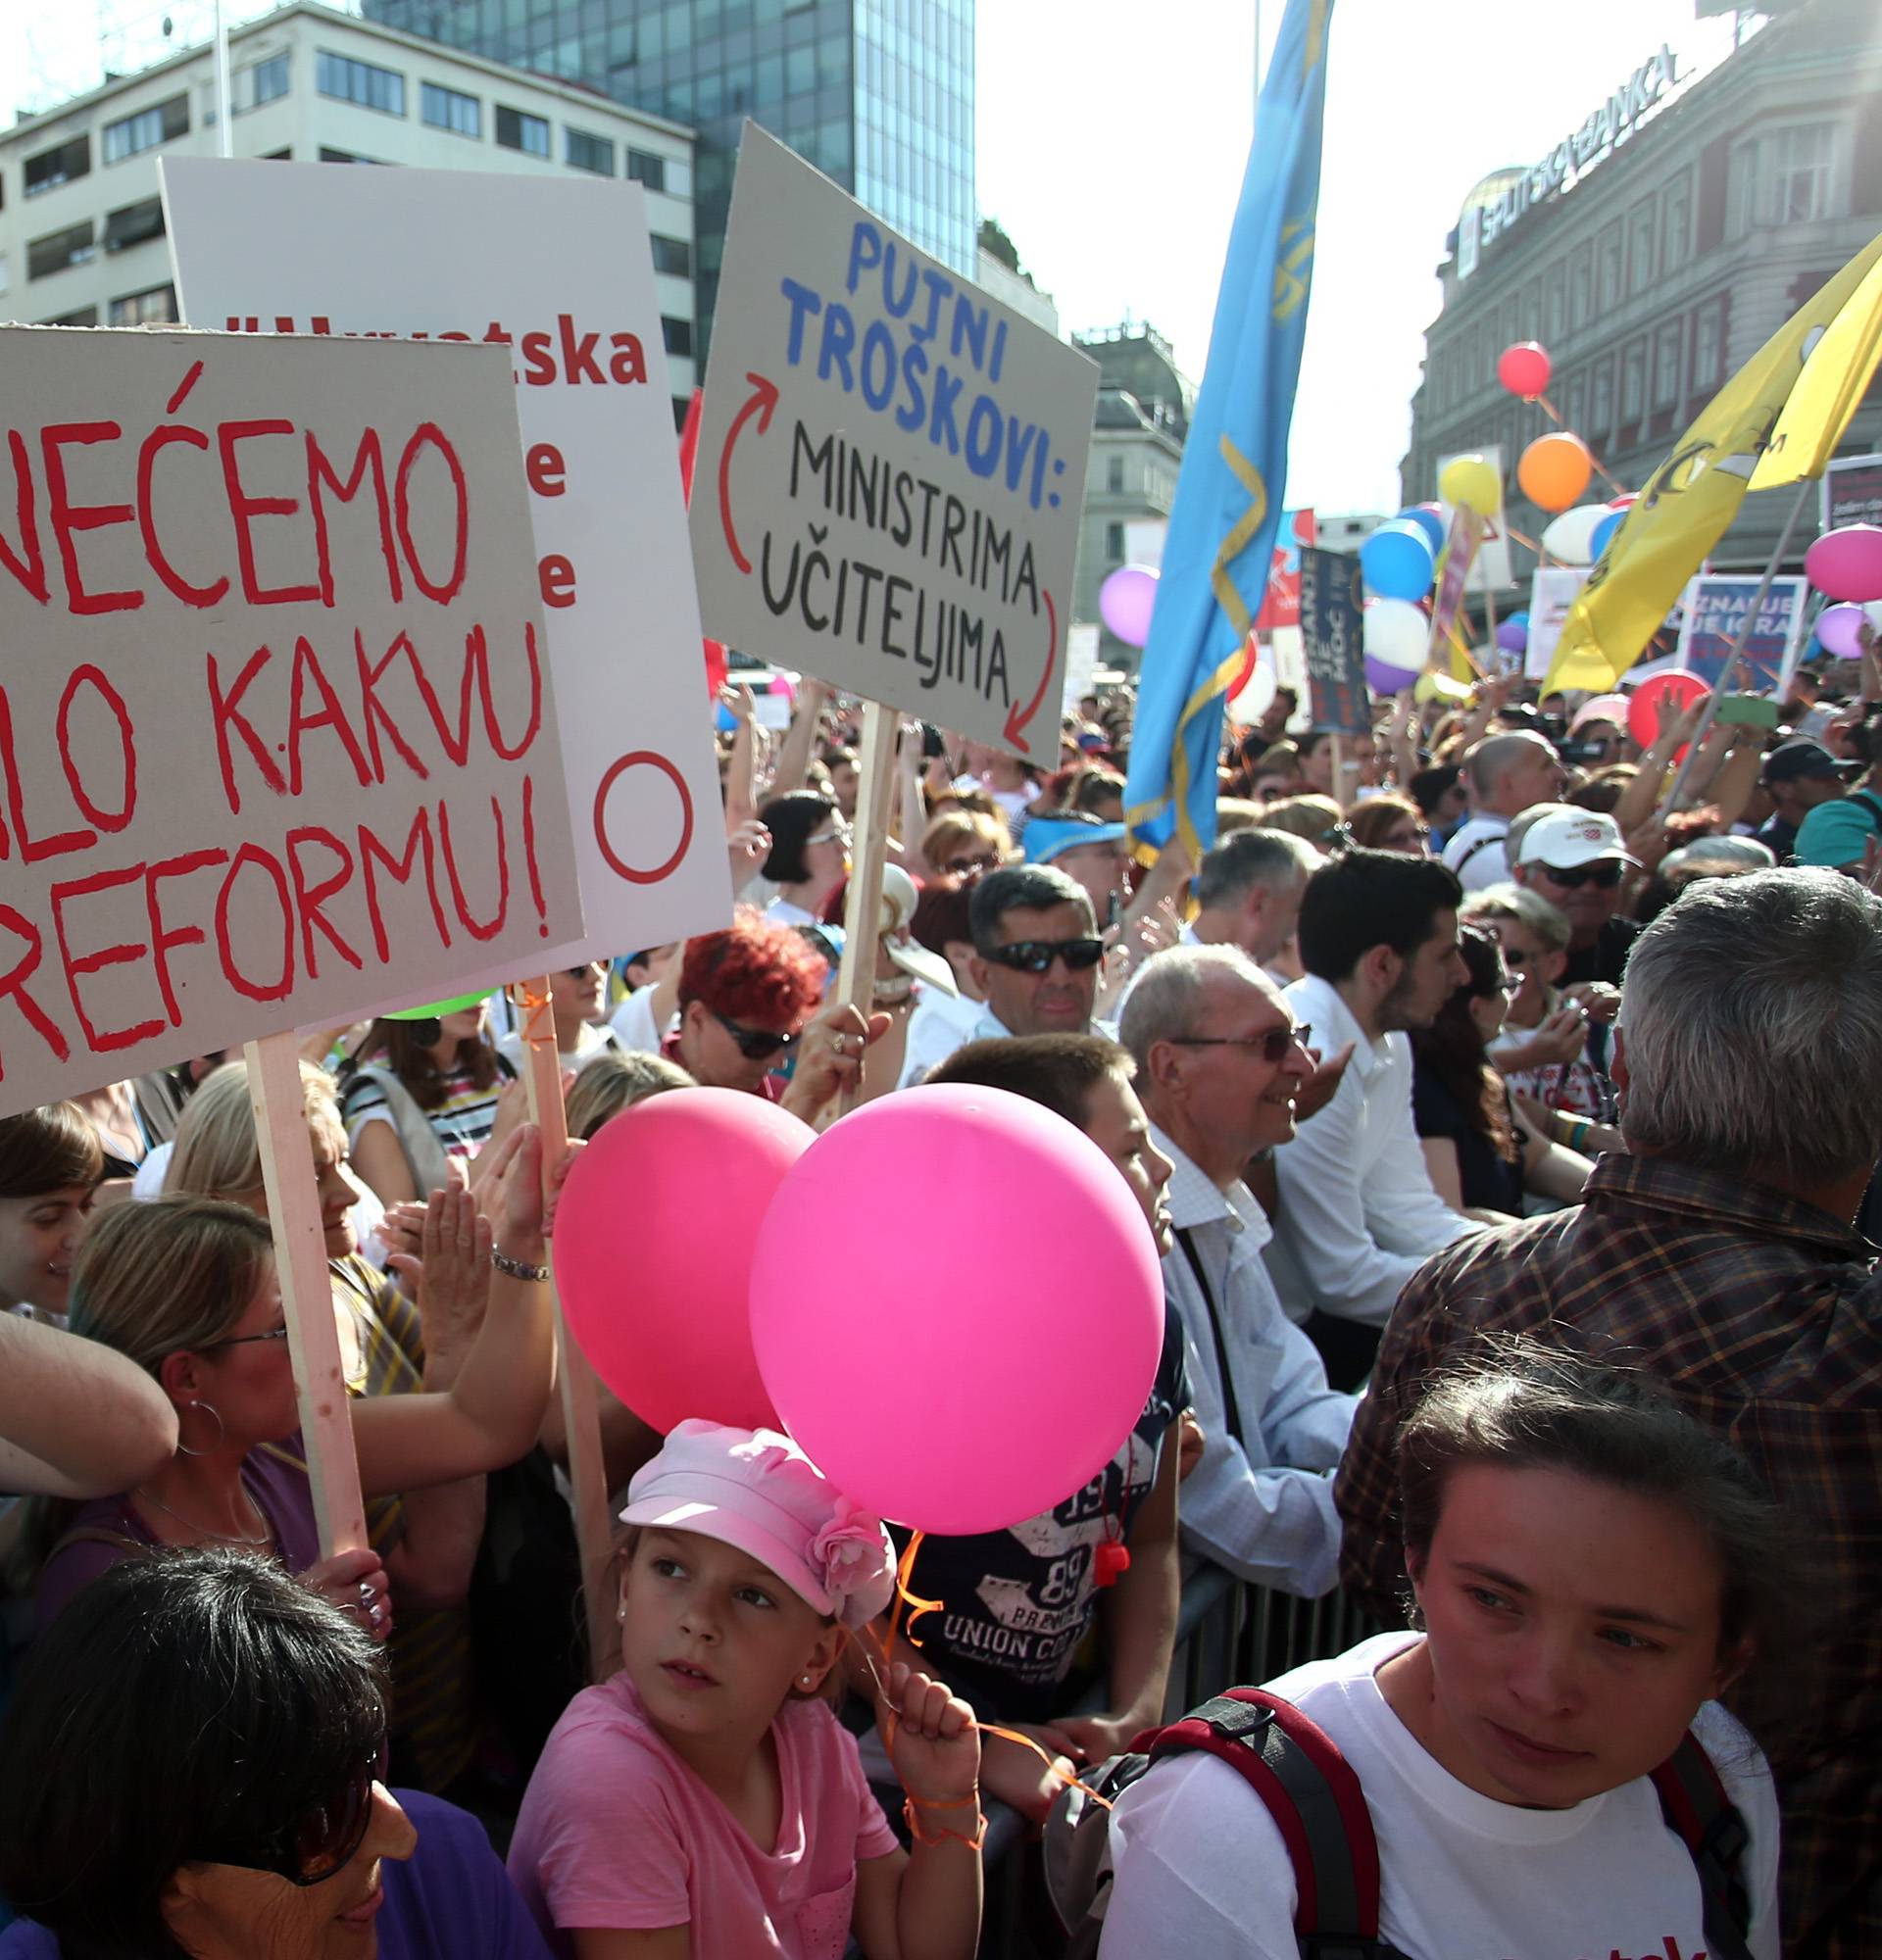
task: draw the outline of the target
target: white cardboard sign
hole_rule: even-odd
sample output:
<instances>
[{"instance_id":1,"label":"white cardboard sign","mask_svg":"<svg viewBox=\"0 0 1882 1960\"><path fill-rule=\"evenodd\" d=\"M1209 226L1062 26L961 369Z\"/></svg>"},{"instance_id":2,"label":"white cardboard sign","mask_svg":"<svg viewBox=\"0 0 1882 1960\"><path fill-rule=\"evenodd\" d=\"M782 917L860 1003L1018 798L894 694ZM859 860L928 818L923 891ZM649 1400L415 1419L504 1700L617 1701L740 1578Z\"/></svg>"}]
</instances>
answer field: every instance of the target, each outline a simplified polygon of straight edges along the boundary
<instances>
[{"instance_id":1,"label":"white cardboard sign","mask_svg":"<svg viewBox=\"0 0 1882 1960\"><path fill-rule=\"evenodd\" d=\"M1510 541L1507 530L1507 491L1487 522L1487 526L1472 563L1464 589L1471 594L1505 590L1513 583ZM1504 483L1504 452L1500 444L1486 444L1478 450L1455 453L1459 455L1480 455L1496 469L1500 486ZM1457 508L1437 494L1448 535ZM1438 458L1436 478L1441 482L1445 466L1457 458L1454 454Z\"/></svg>"},{"instance_id":2,"label":"white cardboard sign","mask_svg":"<svg viewBox=\"0 0 1882 1960\"><path fill-rule=\"evenodd\" d=\"M585 932L542 953L542 971L722 926L731 915L729 880L661 322L641 186L480 173L165 158L161 167L181 306L197 326L507 342L530 489L525 519L563 713L561 736ZM495 972L466 968L453 975L452 993L494 982Z\"/></svg>"},{"instance_id":3,"label":"white cardboard sign","mask_svg":"<svg viewBox=\"0 0 1882 1960\"><path fill-rule=\"evenodd\" d=\"M507 974L542 970L543 949L579 933L551 670L543 654L508 364L497 350L23 327L0 329L0 384L12 428L0 466L0 1115L304 1022L344 1020L403 999L435 997L471 964Z\"/></svg>"},{"instance_id":4,"label":"white cardboard sign","mask_svg":"<svg viewBox=\"0 0 1882 1960\"><path fill-rule=\"evenodd\" d=\"M691 521L702 611L713 637L991 745L1056 761L1065 630L1098 373L1095 364L914 247L766 132L747 122L735 183L705 396Z\"/></svg>"}]
</instances>

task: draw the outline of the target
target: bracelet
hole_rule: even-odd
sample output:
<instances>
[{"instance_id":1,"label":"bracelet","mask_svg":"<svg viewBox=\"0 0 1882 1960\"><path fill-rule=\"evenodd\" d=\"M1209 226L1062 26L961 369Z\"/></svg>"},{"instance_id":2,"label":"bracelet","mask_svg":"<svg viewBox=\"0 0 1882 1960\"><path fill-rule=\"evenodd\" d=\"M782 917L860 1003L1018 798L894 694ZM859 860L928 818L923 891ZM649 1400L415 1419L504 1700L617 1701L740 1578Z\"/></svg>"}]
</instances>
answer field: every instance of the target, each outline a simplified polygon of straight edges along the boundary
<instances>
[{"instance_id":1,"label":"bracelet","mask_svg":"<svg viewBox=\"0 0 1882 1960\"><path fill-rule=\"evenodd\" d=\"M531 1283L547 1282L553 1274L549 1265L536 1265L513 1258L493 1248L490 1256L492 1266L499 1272L519 1280Z\"/></svg>"},{"instance_id":2,"label":"bracelet","mask_svg":"<svg viewBox=\"0 0 1882 1960\"><path fill-rule=\"evenodd\" d=\"M989 1824L984 1813L976 1811L977 1830L971 1837L956 1832L944 1830L931 1834L924 1833L917 1820L916 1799L905 1796L903 1815L913 1842L919 1847L934 1848L949 1842L960 1843L978 1853L983 1848ZM936 1808L960 1808L965 1804L930 1806ZM977 1795L967 1801L977 1804Z\"/></svg>"}]
</instances>

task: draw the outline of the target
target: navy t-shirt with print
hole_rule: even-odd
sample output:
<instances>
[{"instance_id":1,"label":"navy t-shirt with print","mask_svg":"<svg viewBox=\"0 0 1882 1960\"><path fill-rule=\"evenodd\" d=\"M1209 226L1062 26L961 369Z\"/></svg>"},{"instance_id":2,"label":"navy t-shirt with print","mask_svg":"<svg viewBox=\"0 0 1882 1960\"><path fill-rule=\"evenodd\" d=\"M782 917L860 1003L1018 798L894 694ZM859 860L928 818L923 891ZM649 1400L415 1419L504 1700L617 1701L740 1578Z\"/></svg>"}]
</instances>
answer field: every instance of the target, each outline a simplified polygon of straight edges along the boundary
<instances>
[{"instance_id":1,"label":"navy t-shirt with print","mask_svg":"<svg viewBox=\"0 0 1882 1960\"><path fill-rule=\"evenodd\" d=\"M937 1673L985 1719L1040 1721L1067 1711L1079 1689L1067 1686L1097 1613L1099 1594L1094 1566L1096 1550L1105 1542L1127 1542L1137 1511L1153 1487L1163 1446L1175 1447L1171 1427L1190 1400L1180 1320L1168 1313L1157 1375L1140 1418L1125 1444L1099 1476L1052 1511L999 1533L923 1539L909 1589L920 1598L942 1601L941 1610L921 1617L915 1631ZM1050 1384L1041 1386L1040 1420L1050 1420Z\"/></svg>"}]
</instances>

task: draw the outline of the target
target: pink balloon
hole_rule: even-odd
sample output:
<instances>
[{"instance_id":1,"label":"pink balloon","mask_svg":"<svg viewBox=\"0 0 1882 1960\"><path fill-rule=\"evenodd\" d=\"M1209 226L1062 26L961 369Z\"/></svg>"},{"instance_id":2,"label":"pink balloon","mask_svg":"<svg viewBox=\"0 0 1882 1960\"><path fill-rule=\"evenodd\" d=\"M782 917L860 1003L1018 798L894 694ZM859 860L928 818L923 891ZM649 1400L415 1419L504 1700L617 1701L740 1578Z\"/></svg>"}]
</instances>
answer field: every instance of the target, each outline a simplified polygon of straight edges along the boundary
<instances>
[{"instance_id":1,"label":"pink balloon","mask_svg":"<svg viewBox=\"0 0 1882 1960\"><path fill-rule=\"evenodd\" d=\"M894 1094L842 1118L815 1143L786 1177L763 1224L752 1268L752 1335L765 1384L793 1437L840 1491L882 1516L924 1531L960 1536L1003 1529L1053 1508L1089 1483L1138 1421L1162 1350L1164 1299L1159 1252L1140 1206L1114 1165L1080 1130L1039 1105L1003 1091L940 1084ZM916 1192L943 1192L953 1239L935 1239L910 1200Z\"/></svg>"},{"instance_id":2,"label":"pink balloon","mask_svg":"<svg viewBox=\"0 0 1882 1960\"><path fill-rule=\"evenodd\" d=\"M1534 400L1546 390L1552 373L1551 357L1541 345L1532 340L1513 344L1504 350L1498 361L1497 371L1499 380L1505 388L1526 400Z\"/></svg>"},{"instance_id":3,"label":"pink balloon","mask_svg":"<svg viewBox=\"0 0 1882 1960\"><path fill-rule=\"evenodd\" d=\"M1823 534L1807 551L1805 568L1810 583L1833 600L1860 603L1882 599L1882 527L1855 523Z\"/></svg>"},{"instance_id":4,"label":"pink balloon","mask_svg":"<svg viewBox=\"0 0 1882 1960\"><path fill-rule=\"evenodd\" d=\"M749 1292L753 1249L767 1206L816 1135L808 1125L756 1094L699 1087L659 1096L608 1121L578 1155L564 1187L551 1245L555 1283L571 1334L604 1382L631 1410L664 1434L689 1415L745 1428L781 1426L759 1373L750 1336Z\"/></svg>"},{"instance_id":5,"label":"pink balloon","mask_svg":"<svg viewBox=\"0 0 1882 1960\"><path fill-rule=\"evenodd\" d=\"M1127 645L1141 649L1148 640L1160 577L1156 569L1141 565L1124 565L1112 572L1102 583L1098 599L1102 621L1115 637Z\"/></svg>"}]
</instances>

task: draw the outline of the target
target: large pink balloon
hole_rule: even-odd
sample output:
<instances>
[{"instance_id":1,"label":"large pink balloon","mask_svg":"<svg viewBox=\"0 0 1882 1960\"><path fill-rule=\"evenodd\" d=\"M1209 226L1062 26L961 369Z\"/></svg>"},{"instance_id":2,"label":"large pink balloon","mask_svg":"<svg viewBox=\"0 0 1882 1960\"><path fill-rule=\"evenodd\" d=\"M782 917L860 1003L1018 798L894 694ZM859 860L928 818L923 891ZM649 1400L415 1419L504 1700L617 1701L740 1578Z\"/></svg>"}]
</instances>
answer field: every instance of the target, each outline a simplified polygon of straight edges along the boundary
<instances>
[{"instance_id":1,"label":"large pink balloon","mask_svg":"<svg viewBox=\"0 0 1882 1960\"><path fill-rule=\"evenodd\" d=\"M746 1428L780 1426L759 1372L750 1338L749 1292L753 1248L767 1207L816 1133L757 1094L700 1087L658 1096L608 1121L576 1158L562 1194L552 1245L555 1282L571 1334L602 1379L631 1410L664 1434L689 1415ZM843 1255L839 1245L824 1249L824 1258Z\"/></svg>"},{"instance_id":2,"label":"large pink balloon","mask_svg":"<svg viewBox=\"0 0 1882 1960\"><path fill-rule=\"evenodd\" d=\"M1155 568L1141 565L1124 565L1110 573L1100 586L1099 607L1103 622L1117 639L1132 647L1142 648L1148 640L1158 588L1159 574Z\"/></svg>"},{"instance_id":3,"label":"large pink balloon","mask_svg":"<svg viewBox=\"0 0 1882 1960\"><path fill-rule=\"evenodd\" d=\"M1164 1299L1159 1254L1140 1206L1114 1163L1080 1131L1046 1108L1003 1091L941 1084L892 1095L844 1117L813 1145L782 1183L759 1237L752 1274L752 1334L765 1384L792 1435L841 1492L880 1515L927 1532L967 1535L1002 1529L1054 1508L1089 1482L1121 1445L1140 1415L1162 1351ZM916 1192L940 1194L951 1233L932 1233L932 1207L910 1208Z\"/></svg>"},{"instance_id":4,"label":"large pink balloon","mask_svg":"<svg viewBox=\"0 0 1882 1960\"><path fill-rule=\"evenodd\" d=\"M1805 569L1810 583L1833 600L1861 603L1882 599L1882 527L1865 524L1852 524L1824 533L1812 543L1806 555Z\"/></svg>"}]
</instances>

